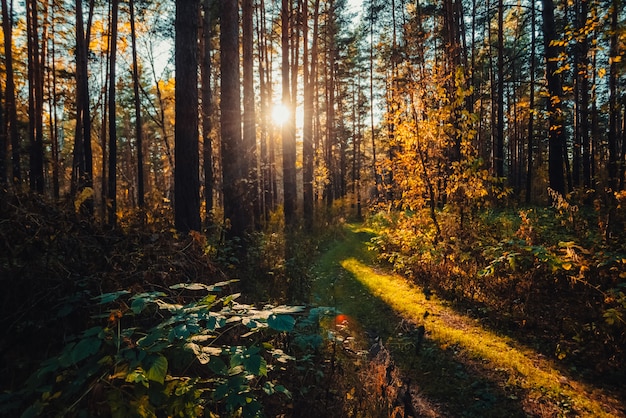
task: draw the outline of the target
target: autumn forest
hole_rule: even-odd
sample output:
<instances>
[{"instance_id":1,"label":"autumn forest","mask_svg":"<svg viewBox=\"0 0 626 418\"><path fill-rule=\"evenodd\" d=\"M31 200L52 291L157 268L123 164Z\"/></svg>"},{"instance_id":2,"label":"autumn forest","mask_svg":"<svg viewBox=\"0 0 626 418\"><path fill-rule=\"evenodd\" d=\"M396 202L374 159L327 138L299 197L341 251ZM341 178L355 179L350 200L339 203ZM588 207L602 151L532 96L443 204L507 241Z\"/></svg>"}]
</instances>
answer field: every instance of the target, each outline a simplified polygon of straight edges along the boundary
<instances>
[{"instance_id":1,"label":"autumn forest","mask_svg":"<svg viewBox=\"0 0 626 418\"><path fill-rule=\"evenodd\" d=\"M626 281L626 10L622 0L85 0L1 0L0 111L0 358L0 416L190 416L336 416L381 417L456 416L626 416Z\"/></svg>"}]
</instances>

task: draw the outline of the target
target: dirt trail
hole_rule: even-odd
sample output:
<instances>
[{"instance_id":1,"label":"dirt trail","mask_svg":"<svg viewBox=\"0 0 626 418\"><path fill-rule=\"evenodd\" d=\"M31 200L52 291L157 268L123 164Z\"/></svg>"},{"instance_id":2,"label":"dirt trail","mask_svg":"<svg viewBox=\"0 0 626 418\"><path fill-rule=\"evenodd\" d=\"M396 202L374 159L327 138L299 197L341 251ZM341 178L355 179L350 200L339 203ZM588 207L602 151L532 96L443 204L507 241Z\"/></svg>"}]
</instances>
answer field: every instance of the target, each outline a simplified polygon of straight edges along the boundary
<instances>
[{"instance_id":1,"label":"dirt trail","mask_svg":"<svg viewBox=\"0 0 626 418\"><path fill-rule=\"evenodd\" d=\"M624 401L600 389L576 381L539 353L485 327L479 322L454 310L445 302L400 276L377 267L366 245L372 233L357 226L348 226L344 236L338 238L321 257L316 268L317 278L313 285L312 303L319 306L333 306L345 316L343 333L354 333L355 343L363 347L378 341L387 349L393 359L402 387L394 392L406 416L410 414L432 417L528 417L586 416L595 417L626 417Z\"/></svg>"}]
</instances>

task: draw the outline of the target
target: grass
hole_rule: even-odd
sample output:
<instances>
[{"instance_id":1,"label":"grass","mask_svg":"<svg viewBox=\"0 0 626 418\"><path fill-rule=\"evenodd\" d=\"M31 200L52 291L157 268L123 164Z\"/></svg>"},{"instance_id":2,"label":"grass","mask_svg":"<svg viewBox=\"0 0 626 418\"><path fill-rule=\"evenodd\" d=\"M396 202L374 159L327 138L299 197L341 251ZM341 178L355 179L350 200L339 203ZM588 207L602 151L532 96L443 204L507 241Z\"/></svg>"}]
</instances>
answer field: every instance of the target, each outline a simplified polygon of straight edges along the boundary
<instances>
[{"instance_id":1,"label":"grass","mask_svg":"<svg viewBox=\"0 0 626 418\"><path fill-rule=\"evenodd\" d=\"M319 280L314 286L314 294L320 301L326 299L342 311L356 318L366 327L376 329L380 335L389 336L393 334L394 326L402 318L425 326L429 351L421 356L427 359L427 364L418 359L416 379L425 391L445 402L451 399L462 404L451 408L463 411L463 416L498 416L500 407L516 410L518 415L620 417L623 404L597 389L566 376L551 362L530 348L521 345L511 338L499 335L483 326L477 321L459 313L435 297L426 297L423 290L400 276L375 267L364 243L371 235L371 231L354 226L347 227L345 239L334 246L323 256L318 265ZM484 397L485 385L489 386L490 401L483 404L483 410L473 415L468 408L472 406L472 400L461 399L468 396ZM453 385L468 385L483 389L483 394L460 389ZM451 374L462 377L453 382L450 373L440 372L437 367L459 369Z\"/></svg>"}]
</instances>

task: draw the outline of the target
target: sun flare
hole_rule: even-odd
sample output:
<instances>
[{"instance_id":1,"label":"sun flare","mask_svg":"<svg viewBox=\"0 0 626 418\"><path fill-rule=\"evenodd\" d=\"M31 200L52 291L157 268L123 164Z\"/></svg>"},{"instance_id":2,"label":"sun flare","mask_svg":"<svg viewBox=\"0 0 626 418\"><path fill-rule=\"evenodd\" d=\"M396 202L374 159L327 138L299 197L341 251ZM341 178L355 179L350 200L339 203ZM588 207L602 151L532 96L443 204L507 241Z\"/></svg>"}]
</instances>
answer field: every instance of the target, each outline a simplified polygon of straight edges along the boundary
<instances>
[{"instance_id":1,"label":"sun flare","mask_svg":"<svg viewBox=\"0 0 626 418\"><path fill-rule=\"evenodd\" d=\"M287 121L290 116L290 111L285 105L281 104L275 104L272 109L272 112L271 116L273 121L276 125L281 126Z\"/></svg>"}]
</instances>

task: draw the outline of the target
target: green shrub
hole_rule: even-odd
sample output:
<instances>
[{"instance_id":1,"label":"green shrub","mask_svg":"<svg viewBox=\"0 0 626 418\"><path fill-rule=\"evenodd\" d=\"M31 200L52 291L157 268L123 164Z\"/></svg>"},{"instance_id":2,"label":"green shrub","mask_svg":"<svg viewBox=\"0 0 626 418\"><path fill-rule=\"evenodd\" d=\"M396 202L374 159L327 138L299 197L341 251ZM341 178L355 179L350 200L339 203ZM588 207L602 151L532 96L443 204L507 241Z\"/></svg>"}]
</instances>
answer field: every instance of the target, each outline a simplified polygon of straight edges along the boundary
<instances>
[{"instance_id":1,"label":"green shrub","mask_svg":"<svg viewBox=\"0 0 626 418\"><path fill-rule=\"evenodd\" d=\"M189 417L208 415L254 417L262 414L261 397L280 393L289 397L290 393L284 386L271 378L271 371L293 358L272 345L272 335L293 330L295 319L291 314L301 311L302 307L268 306L262 309L236 302L239 294L218 297L217 293L230 281L213 285L194 283L171 286L172 296L156 291L131 295L127 290L99 295L92 302L102 310L93 320L100 323L69 339L61 352L56 356L44 361L19 392L6 394L0 400L0 415L29 417L38 416L77 416L154 417L158 415ZM191 299L189 294L200 295Z\"/></svg>"}]
</instances>

